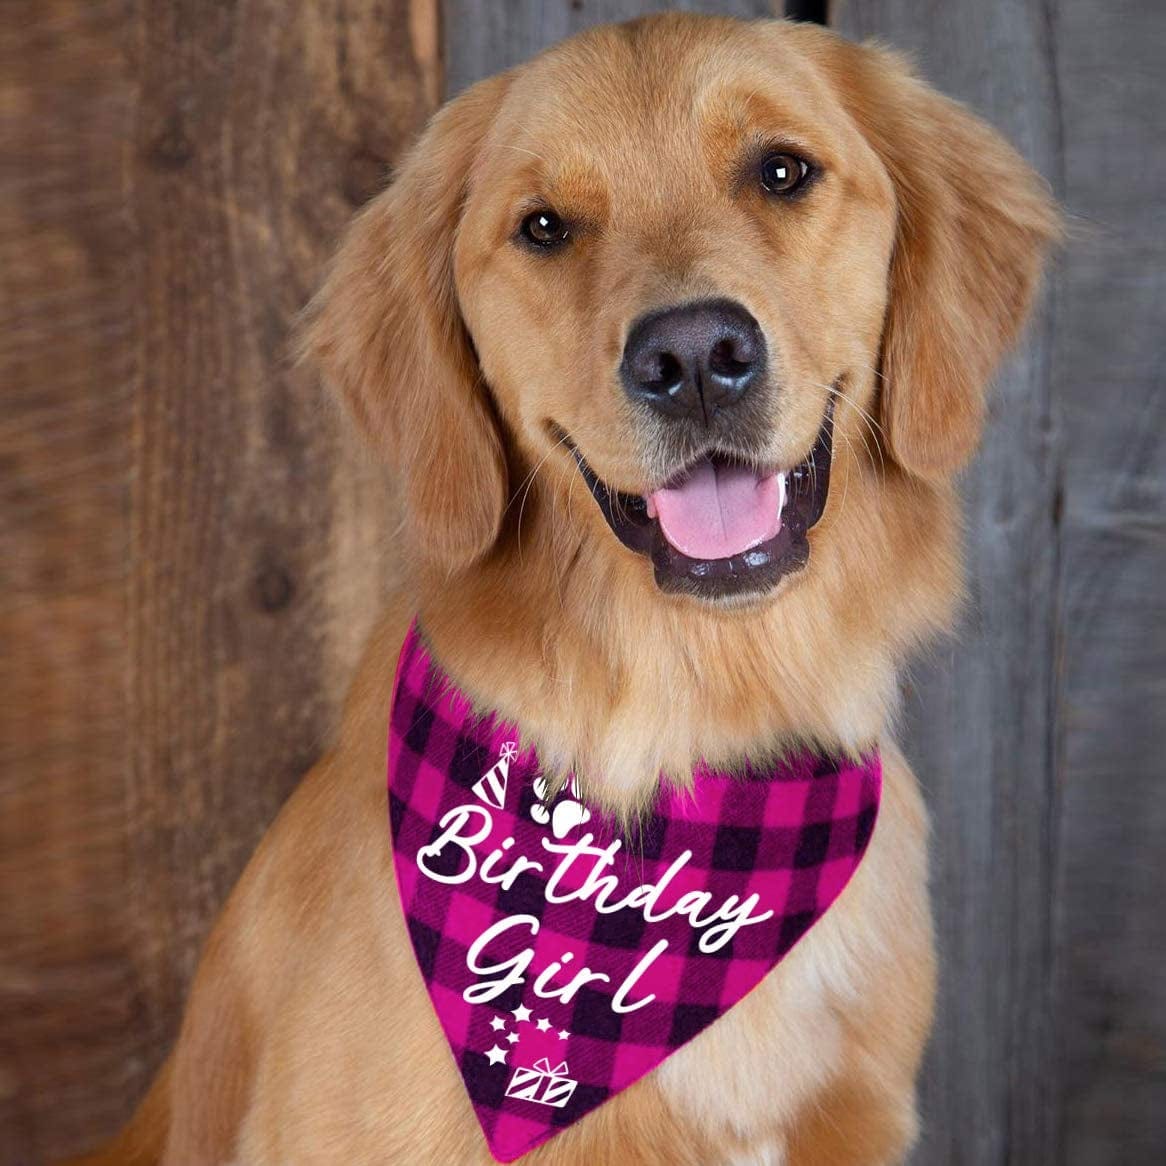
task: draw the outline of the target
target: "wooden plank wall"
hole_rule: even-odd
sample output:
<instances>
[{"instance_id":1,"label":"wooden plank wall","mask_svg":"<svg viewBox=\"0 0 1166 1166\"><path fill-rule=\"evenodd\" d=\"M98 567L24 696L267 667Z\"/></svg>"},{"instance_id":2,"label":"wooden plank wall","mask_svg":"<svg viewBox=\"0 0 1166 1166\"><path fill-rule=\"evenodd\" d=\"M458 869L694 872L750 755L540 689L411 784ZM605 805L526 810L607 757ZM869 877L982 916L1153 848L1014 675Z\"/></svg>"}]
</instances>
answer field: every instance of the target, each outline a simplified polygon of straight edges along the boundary
<instances>
[{"instance_id":1,"label":"wooden plank wall","mask_svg":"<svg viewBox=\"0 0 1166 1166\"><path fill-rule=\"evenodd\" d=\"M6 146L0 237L0 362L6 394L2 438L0 753L4 779L0 842L0 1162L29 1163L84 1146L123 1118L165 1050L206 928L268 820L330 731L345 678L392 570L392 548L378 520L384 485L310 381L288 368L285 338L340 228L444 91L452 93L587 24L668 6L624 0L444 0L232 0L14 0L0 46L0 127ZM836 27L913 51L928 78L996 123L1050 179L1073 217L1074 234L1021 351L1002 376L983 453L967 479L971 600L959 637L918 664L906 682L905 734L935 818L935 892L944 965L940 1019L922 1083L926 1130L916 1166L1095 1166L1160 1162L1166 1143L1166 914L1162 909L1166 808L1156 789L1166 753L1166 419L1160 367L1166 276L1161 58L1165 10L1133 0L843 0L832 7ZM701 0L684 8L764 15L765 0Z\"/></svg>"},{"instance_id":2,"label":"wooden plank wall","mask_svg":"<svg viewBox=\"0 0 1166 1166\"><path fill-rule=\"evenodd\" d=\"M1070 238L1022 352L1002 377L985 448L967 482L972 603L960 639L916 673L908 721L909 743L934 813L938 914L944 962L939 1026L926 1074L927 1135L918 1160L930 1163L1062 1163L1072 1166L1160 1162L1166 1154L1166 916L1159 893L1166 864L1166 813L1160 795L1166 766L1166 411L1162 369L1166 240L1163 235L1163 130L1153 111L1162 105L1166 11L1137 1L925 4L915 0L850 0L836 12L836 25L851 37L877 36L913 53L926 76L991 119L1048 176L1070 216Z\"/></svg>"},{"instance_id":3,"label":"wooden plank wall","mask_svg":"<svg viewBox=\"0 0 1166 1166\"><path fill-rule=\"evenodd\" d=\"M1166 130L1162 122L1166 7L1123 0L1100 6L1081 0L1063 0L1052 10L1050 50L1060 102L1062 198L1078 219L1080 245L1070 249L1057 290L1051 381L1059 403L1063 496L1057 602L1060 674L1054 709L1056 723L1053 816L1058 831L1054 856L1052 990L1057 1034L1053 1083L1061 1100L1059 1137L1051 1149L1068 1166L1088 1166L1107 1161L1158 1162L1166 1155L1166 909L1162 893L1166 878L1166 393L1163 357L1166 353Z\"/></svg>"},{"instance_id":4,"label":"wooden plank wall","mask_svg":"<svg viewBox=\"0 0 1166 1166\"><path fill-rule=\"evenodd\" d=\"M1030 327L1025 342L999 378L983 449L965 484L970 601L958 637L918 664L908 679L907 744L933 815L935 884L942 969L938 1024L924 1078L925 1135L917 1160L934 1163L1056 1163L1060 1097L1049 1085L1056 1077L1056 1015L1051 996L1055 819L1054 752L1060 539L1064 491L1058 393L1051 381L1055 290ZM924 76L992 121L1047 178L1061 186L1060 118L1046 14L1040 4L928 4L862 1L836 10L835 23L856 40L876 35L915 55Z\"/></svg>"},{"instance_id":5,"label":"wooden plank wall","mask_svg":"<svg viewBox=\"0 0 1166 1166\"><path fill-rule=\"evenodd\" d=\"M264 829L330 734L355 656L380 605L394 557L380 515L385 485L309 377L289 368L287 336L347 218L386 179L387 167L439 100L440 68L436 1L252 0L221 4L187 0L30 0L5 6L0 77L5 167L0 262L4 475L0 538L4 808L0 818L0 1161L29 1164L86 1147L126 1117L170 1043L203 937Z\"/></svg>"}]
</instances>

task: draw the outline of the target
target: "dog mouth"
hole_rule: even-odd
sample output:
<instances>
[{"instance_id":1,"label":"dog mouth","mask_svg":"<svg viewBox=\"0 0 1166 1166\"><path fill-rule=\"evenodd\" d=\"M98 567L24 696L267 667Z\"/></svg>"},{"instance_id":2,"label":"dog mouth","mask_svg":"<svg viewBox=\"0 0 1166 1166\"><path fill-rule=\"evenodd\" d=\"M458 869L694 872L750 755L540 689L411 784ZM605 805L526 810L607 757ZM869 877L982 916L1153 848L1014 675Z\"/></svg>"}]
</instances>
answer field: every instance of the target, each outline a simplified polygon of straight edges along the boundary
<instances>
[{"instance_id":1,"label":"dog mouth","mask_svg":"<svg viewBox=\"0 0 1166 1166\"><path fill-rule=\"evenodd\" d=\"M687 594L704 599L759 596L773 589L783 578L803 568L810 558L808 532L824 514L829 486L833 432L833 404L832 400L808 457L790 470L760 469L733 454L711 449L659 487L642 496L612 490L598 477L575 446L570 446L580 471L613 533L625 546L650 558L657 585L665 592Z\"/></svg>"}]
</instances>

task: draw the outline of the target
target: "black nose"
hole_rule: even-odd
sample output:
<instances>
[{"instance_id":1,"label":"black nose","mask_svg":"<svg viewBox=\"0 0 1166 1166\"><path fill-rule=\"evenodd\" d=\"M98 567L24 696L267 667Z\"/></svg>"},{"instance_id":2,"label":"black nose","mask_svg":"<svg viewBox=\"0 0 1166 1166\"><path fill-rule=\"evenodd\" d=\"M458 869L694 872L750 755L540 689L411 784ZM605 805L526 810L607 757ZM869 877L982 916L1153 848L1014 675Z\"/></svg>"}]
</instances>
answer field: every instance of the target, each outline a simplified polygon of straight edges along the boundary
<instances>
[{"instance_id":1,"label":"black nose","mask_svg":"<svg viewBox=\"0 0 1166 1166\"><path fill-rule=\"evenodd\" d=\"M688 416L708 424L719 409L737 403L764 374L766 355L765 339L756 320L742 305L726 299L714 299L667 309L641 317L632 327L625 346L620 371L625 390L633 398L670 417Z\"/></svg>"}]
</instances>

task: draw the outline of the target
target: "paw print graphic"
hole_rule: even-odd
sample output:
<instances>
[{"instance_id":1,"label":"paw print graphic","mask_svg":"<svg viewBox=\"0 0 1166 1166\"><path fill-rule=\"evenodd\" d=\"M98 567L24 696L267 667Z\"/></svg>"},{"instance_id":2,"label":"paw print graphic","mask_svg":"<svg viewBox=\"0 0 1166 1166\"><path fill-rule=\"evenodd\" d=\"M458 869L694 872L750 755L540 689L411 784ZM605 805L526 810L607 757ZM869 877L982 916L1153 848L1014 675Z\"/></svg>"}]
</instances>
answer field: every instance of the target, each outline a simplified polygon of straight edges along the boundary
<instances>
[{"instance_id":1,"label":"paw print graphic","mask_svg":"<svg viewBox=\"0 0 1166 1166\"><path fill-rule=\"evenodd\" d=\"M534 792L539 801L530 809L531 817L537 823L544 826L550 824L555 840L561 840L573 829L589 821L591 817L590 811L579 801L575 778L571 779L557 800L550 802L550 783L540 776L533 783Z\"/></svg>"}]
</instances>

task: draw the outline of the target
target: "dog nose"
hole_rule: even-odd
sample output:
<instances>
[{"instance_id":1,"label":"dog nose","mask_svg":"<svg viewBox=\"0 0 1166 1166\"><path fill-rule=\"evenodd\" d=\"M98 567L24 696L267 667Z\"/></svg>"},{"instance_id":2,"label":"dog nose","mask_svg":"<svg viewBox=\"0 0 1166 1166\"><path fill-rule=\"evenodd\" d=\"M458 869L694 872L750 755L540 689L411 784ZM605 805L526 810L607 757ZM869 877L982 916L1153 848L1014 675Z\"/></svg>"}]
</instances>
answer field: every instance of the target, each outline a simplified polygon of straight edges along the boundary
<instances>
[{"instance_id":1,"label":"dog nose","mask_svg":"<svg viewBox=\"0 0 1166 1166\"><path fill-rule=\"evenodd\" d=\"M689 304L652 313L637 320L629 333L620 368L621 380L629 396L670 417L690 417L708 424L719 409L735 404L765 372L766 342L756 319L741 305L725 298Z\"/></svg>"}]
</instances>

